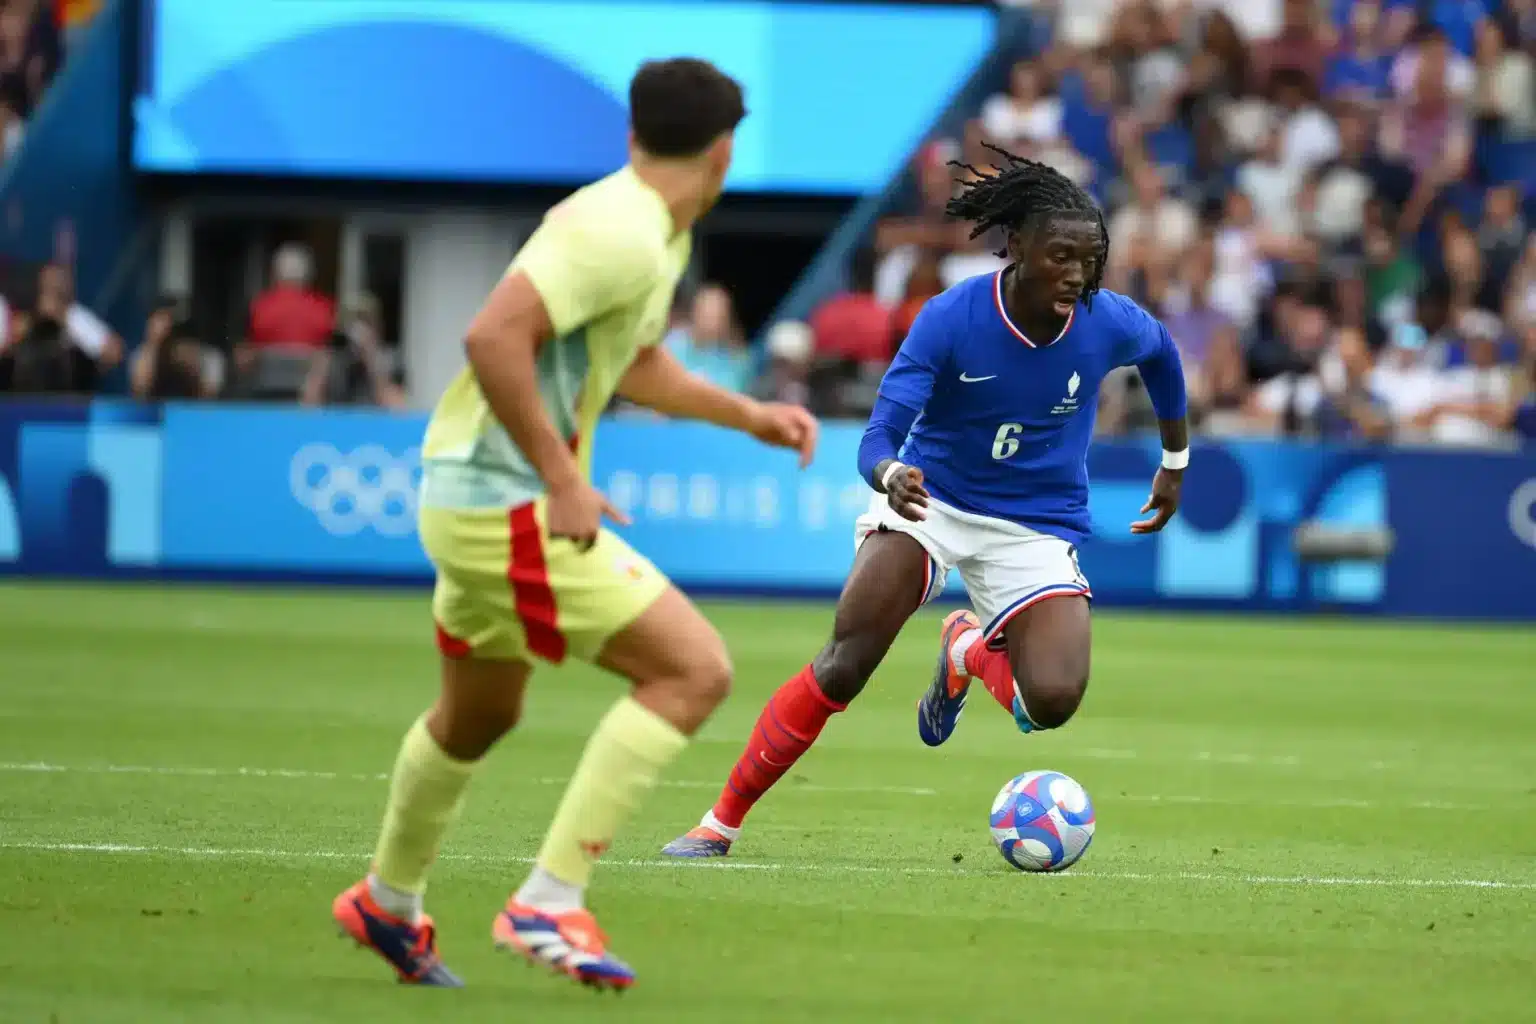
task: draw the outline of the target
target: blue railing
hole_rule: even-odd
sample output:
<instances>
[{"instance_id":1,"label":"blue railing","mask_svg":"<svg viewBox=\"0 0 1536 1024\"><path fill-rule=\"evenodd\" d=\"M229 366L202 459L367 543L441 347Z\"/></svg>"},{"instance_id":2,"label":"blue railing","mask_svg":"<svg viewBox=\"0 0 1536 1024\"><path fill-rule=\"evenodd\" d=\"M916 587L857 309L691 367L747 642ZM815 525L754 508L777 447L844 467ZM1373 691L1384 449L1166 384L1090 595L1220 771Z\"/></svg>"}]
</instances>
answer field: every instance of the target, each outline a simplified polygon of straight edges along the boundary
<instances>
[{"instance_id":1,"label":"blue railing","mask_svg":"<svg viewBox=\"0 0 1536 1024\"><path fill-rule=\"evenodd\" d=\"M430 577L413 528L423 418L375 412L97 402L79 405L0 404L0 571L25 575L416 582ZM1082 546L1081 560L1100 604L1193 606L1275 611L1333 609L1398 615L1536 619L1536 455L1417 452L1252 442L1203 445L1194 453L1183 512L1161 536L1139 539L1128 534L1157 462L1156 442L1100 444L1090 454L1096 536ZM623 419L606 422L598 436L597 481L634 520L625 535L679 583L696 590L786 594L835 594L852 559L852 522L871 495L854 473L858 426L830 424L813 467L801 473L789 454L765 449L749 439L705 426ZM1352 527L1390 527L1396 544L1386 561L1307 566L1292 551L1294 528L1310 520Z\"/></svg>"}]
</instances>

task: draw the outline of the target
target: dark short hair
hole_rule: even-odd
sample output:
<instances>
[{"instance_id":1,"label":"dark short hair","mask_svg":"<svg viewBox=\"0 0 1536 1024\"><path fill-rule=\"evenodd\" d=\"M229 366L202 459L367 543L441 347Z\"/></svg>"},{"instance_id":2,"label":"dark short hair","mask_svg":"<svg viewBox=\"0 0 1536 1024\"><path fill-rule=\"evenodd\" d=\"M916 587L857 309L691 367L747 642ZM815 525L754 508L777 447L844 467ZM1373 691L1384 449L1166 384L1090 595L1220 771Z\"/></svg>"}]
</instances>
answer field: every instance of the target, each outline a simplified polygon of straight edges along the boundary
<instances>
[{"instance_id":1,"label":"dark short hair","mask_svg":"<svg viewBox=\"0 0 1536 1024\"><path fill-rule=\"evenodd\" d=\"M692 57L645 62L632 79L629 93L631 126L640 149L651 155L663 158L684 158L700 154L719 136L734 129L746 114L741 84L708 62Z\"/></svg>"}]
</instances>

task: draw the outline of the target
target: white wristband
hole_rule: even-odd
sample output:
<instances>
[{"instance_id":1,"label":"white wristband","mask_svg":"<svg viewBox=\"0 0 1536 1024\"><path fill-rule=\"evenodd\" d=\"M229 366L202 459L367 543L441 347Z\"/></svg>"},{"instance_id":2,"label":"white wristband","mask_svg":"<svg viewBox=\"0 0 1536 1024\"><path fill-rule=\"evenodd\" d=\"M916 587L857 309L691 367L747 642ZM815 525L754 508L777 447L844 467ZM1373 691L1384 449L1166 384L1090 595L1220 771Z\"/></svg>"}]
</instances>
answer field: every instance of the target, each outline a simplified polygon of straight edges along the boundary
<instances>
[{"instance_id":1,"label":"white wristband","mask_svg":"<svg viewBox=\"0 0 1536 1024\"><path fill-rule=\"evenodd\" d=\"M881 482L881 489L888 492L889 488L890 482L897 472L908 468L900 462L893 462L886 472L883 476Z\"/></svg>"},{"instance_id":2,"label":"white wristband","mask_svg":"<svg viewBox=\"0 0 1536 1024\"><path fill-rule=\"evenodd\" d=\"M1189 449L1187 448L1176 452L1163 450L1161 466L1169 470L1183 470L1189 465Z\"/></svg>"}]
</instances>

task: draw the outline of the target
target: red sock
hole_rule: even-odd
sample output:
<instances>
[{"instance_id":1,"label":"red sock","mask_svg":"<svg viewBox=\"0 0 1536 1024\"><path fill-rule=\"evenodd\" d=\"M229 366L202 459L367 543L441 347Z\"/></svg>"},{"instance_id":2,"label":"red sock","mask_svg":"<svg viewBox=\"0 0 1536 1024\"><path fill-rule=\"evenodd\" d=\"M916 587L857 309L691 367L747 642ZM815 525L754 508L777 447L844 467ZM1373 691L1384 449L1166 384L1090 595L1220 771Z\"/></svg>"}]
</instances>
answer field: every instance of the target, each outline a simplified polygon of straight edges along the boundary
<instances>
[{"instance_id":1,"label":"red sock","mask_svg":"<svg viewBox=\"0 0 1536 1024\"><path fill-rule=\"evenodd\" d=\"M965 668L970 675L982 680L987 690L1004 709L1012 713L1015 690L1012 668L1007 651L990 649L982 638L978 637L965 652Z\"/></svg>"},{"instance_id":2,"label":"red sock","mask_svg":"<svg viewBox=\"0 0 1536 1024\"><path fill-rule=\"evenodd\" d=\"M846 705L832 701L823 694L808 665L776 691L762 712L742 754L730 775L712 814L722 823L731 828L739 827L748 811L794 764L813 744L831 715L844 710Z\"/></svg>"}]
</instances>

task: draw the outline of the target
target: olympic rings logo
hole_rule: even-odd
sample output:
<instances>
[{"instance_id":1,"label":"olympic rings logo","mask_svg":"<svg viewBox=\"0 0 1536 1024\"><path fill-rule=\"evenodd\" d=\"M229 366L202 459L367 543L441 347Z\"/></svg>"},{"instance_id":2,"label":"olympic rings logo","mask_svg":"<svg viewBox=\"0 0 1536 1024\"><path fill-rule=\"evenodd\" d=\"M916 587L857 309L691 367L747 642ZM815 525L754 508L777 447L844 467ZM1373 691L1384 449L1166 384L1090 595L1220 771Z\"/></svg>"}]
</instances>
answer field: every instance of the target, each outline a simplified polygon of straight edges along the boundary
<instances>
[{"instance_id":1,"label":"olympic rings logo","mask_svg":"<svg viewBox=\"0 0 1536 1024\"><path fill-rule=\"evenodd\" d=\"M353 536L370 529L382 536L395 537L408 536L415 528L421 468L419 448L412 448L398 456L380 445L365 445L345 454L329 443L311 443L296 452L290 464L290 490L297 503L314 513L321 527L335 537Z\"/></svg>"}]
</instances>

